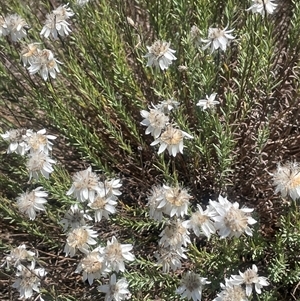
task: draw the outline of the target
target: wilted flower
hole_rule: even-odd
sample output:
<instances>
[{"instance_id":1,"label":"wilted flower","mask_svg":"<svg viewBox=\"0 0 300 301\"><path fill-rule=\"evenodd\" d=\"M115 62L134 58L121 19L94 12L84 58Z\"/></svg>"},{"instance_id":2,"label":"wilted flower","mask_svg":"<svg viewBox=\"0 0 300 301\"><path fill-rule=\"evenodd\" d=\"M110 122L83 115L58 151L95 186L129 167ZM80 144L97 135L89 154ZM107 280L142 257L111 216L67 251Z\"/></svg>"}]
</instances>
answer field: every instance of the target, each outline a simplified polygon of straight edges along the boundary
<instances>
[{"instance_id":1,"label":"wilted flower","mask_svg":"<svg viewBox=\"0 0 300 301\"><path fill-rule=\"evenodd\" d=\"M252 294L252 289L253 285L254 285L256 293L261 294L261 288L264 286L268 286L269 284L266 277L260 276L259 277L257 273L258 271L257 265L253 264L251 269L249 268L243 273L239 271L239 275L232 275L230 281L232 283L235 285L240 285L245 284L246 286L246 295L249 296Z\"/></svg>"},{"instance_id":2,"label":"wilted flower","mask_svg":"<svg viewBox=\"0 0 300 301\"><path fill-rule=\"evenodd\" d=\"M273 177L273 185L276 186L275 190L275 194L276 193L280 192L283 197L289 196L294 200L300 198L300 167L298 163L296 162L289 162L283 165L282 165L278 162L277 169L272 175Z\"/></svg>"},{"instance_id":3,"label":"wilted flower","mask_svg":"<svg viewBox=\"0 0 300 301\"><path fill-rule=\"evenodd\" d=\"M29 220L34 220L36 216L36 212L39 211L45 211L45 209L44 204L48 202L45 198L49 195L44 191L40 190L44 188L43 187L39 187L33 190L34 191L24 193L17 197L17 206L20 212L21 212L27 215L31 219Z\"/></svg>"},{"instance_id":4,"label":"wilted flower","mask_svg":"<svg viewBox=\"0 0 300 301\"><path fill-rule=\"evenodd\" d=\"M233 31L233 29L228 31L226 26L224 29L216 28L209 28L208 33L208 39L202 39L202 42L207 44L202 48L204 50L211 46L211 53L220 48L221 50L225 51L229 42L235 38L231 34Z\"/></svg>"},{"instance_id":5,"label":"wilted flower","mask_svg":"<svg viewBox=\"0 0 300 301\"><path fill-rule=\"evenodd\" d=\"M62 63L55 59L53 54L51 50L45 49L41 50L37 49L37 55L32 58L34 59L30 60L30 65L28 68L29 73L32 74L39 73L45 81L47 80L49 76L55 79L56 77L56 73L59 73L60 71L57 64Z\"/></svg>"},{"instance_id":6,"label":"wilted flower","mask_svg":"<svg viewBox=\"0 0 300 301\"><path fill-rule=\"evenodd\" d=\"M8 149L7 148L7 153L16 153L22 155L24 155L28 149L27 141L25 140L27 139L26 132L29 130L25 129L21 128L22 129L15 129L8 131L4 134L0 134L2 138L10 143Z\"/></svg>"},{"instance_id":7,"label":"wilted flower","mask_svg":"<svg viewBox=\"0 0 300 301\"><path fill-rule=\"evenodd\" d=\"M26 245L24 244L21 245L11 250L9 254L4 257L4 264L0 265L2 266L6 264L8 269L9 267L10 269L10 265L12 265L15 267L16 267L21 264L25 261L30 261L34 260L35 253L31 251L26 250Z\"/></svg>"},{"instance_id":8,"label":"wilted flower","mask_svg":"<svg viewBox=\"0 0 300 301\"><path fill-rule=\"evenodd\" d=\"M98 236L97 232L91 229L91 227L87 226L82 226L80 227L72 230L68 235L66 244L64 248L64 251L67 257L69 253L72 258L75 254L77 249L81 251L82 253L87 254L90 252L89 247L89 245L94 245L98 242L92 238L96 238Z\"/></svg>"},{"instance_id":9,"label":"wilted flower","mask_svg":"<svg viewBox=\"0 0 300 301\"><path fill-rule=\"evenodd\" d=\"M193 301L200 301L202 296L202 294L203 286L210 283L206 278L201 277L197 274L192 272L188 272L182 277L180 286L176 289L176 293L181 295L181 298L187 298L188 300L193 299Z\"/></svg>"},{"instance_id":10,"label":"wilted flower","mask_svg":"<svg viewBox=\"0 0 300 301\"><path fill-rule=\"evenodd\" d=\"M170 43L163 41L158 40L151 46L147 46L148 52L144 57L148 58L147 66L151 66L153 65L158 68L159 67L163 70L167 69L172 63L173 60L176 60L176 57L172 54L176 52L176 51L169 48L170 44Z\"/></svg>"},{"instance_id":11,"label":"wilted flower","mask_svg":"<svg viewBox=\"0 0 300 301\"><path fill-rule=\"evenodd\" d=\"M210 204L215 210L217 214L211 218L215 221L214 225L221 238L232 237L239 237L245 232L247 235L252 236L252 230L248 225L256 224L256 221L248 214L253 211L253 209L247 208L243 208L239 209L239 204L236 202L232 204L231 202L219 195L218 201L220 202L210 201Z\"/></svg>"},{"instance_id":12,"label":"wilted flower","mask_svg":"<svg viewBox=\"0 0 300 301\"><path fill-rule=\"evenodd\" d=\"M117 272L121 271L124 272L125 270L124 260L133 261L136 257L131 253L130 252L133 248L132 244L120 244L117 239L113 236L111 241L107 241L107 246L103 249L105 261L106 261L108 268L112 270Z\"/></svg>"},{"instance_id":13,"label":"wilted flower","mask_svg":"<svg viewBox=\"0 0 300 301\"><path fill-rule=\"evenodd\" d=\"M128 284L125 278L123 278L117 281L116 276L115 274L112 274L110 278L110 282L106 285L102 285L97 287L98 291L105 293L106 293L105 300L106 301L119 301L128 299L130 293L128 289Z\"/></svg>"},{"instance_id":14,"label":"wilted flower","mask_svg":"<svg viewBox=\"0 0 300 301\"><path fill-rule=\"evenodd\" d=\"M51 135L46 135L46 129L43 129L35 133L36 132L31 131L27 131L27 142L30 152L39 152L41 151L47 154L51 151L52 151L52 147L53 143L49 140L54 140L58 137Z\"/></svg>"},{"instance_id":15,"label":"wilted flower","mask_svg":"<svg viewBox=\"0 0 300 301\"><path fill-rule=\"evenodd\" d=\"M97 248L92 251L88 253L87 254L79 263L75 272L79 274L82 270L83 280L84 281L88 280L89 284L92 285L94 279L99 279L108 272L107 268L105 264L103 256L100 253L98 248Z\"/></svg>"},{"instance_id":16,"label":"wilted flower","mask_svg":"<svg viewBox=\"0 0 300 301\"><path fill-rule=\"evenodd\" d=\"M212 233L213 235L216 231L213 221L211 219L215 214L215 213L211 206L208 206L208 207L204 212L202 208L198 203L197 208L198 206L198 211L192 213L190 220L186 221L186 226L189 228L193 229L195 235L199 237L203 233L209 240Z\"/></svg>"},{"instance_id":17,"label":"wilted flower","mask_svg":"<svg viewBox=\"0 0 300 301\"><path fill-rule=\"evenodd\" d=\"M168 247L176 249L181 247L183 244L186 248L187 244L191 243L189 236L189 232L184 222L179 219L174 219L176 220L170 220L164 229L159 235L161 238L159 242L160 246L167 248Z\"/></svg>"},{"instance_id":18,"label":"wilted flower","mask_svg":"<svg viewBox=\"0 0 300 301\"><path fill-rule=\"evenodd\" d=\"M25 20L17 14L13 14L5 17L5 24L2 28L2 32L3 36L10 35L12 41L15 42L27 36L27 29L29 29L29 27Z\"/></svg>"},{"instance_id":19,"label":"wilted flower","mask_svg":"<svg viewBox=\"0 0 300 301\"><path fill-rule=\"evenodd\" d=\"M169 273L170 269L174 271L181 268L182 265L181 262L182 259L187 259L187 256L183 253L186 252L186 249L182 247L178 247L174 248L160 248L158 252L156 252L155 256L157 260L157 265L161 265L164 273Z\"/></svg>"},{"instance_id":20,"label":"wilted flower","mask_svg":"<svg viewBox=\"0 0 300 301\"><path fill-rule=\"evenodd\" d=\"M85 202L87 199L91 202L93 202L95 198L97 192L101 194L101 190L99 186L99 178L96 173L92 172L92 168L88 167L87 169L82 171L76 172L74 176L73 177L73 183L71 187L66 194L69 195L73 195L78 201Z\"/></svg>"},{"instance_id":21,"label":"wilted flower","mask_svg":"<svg viewBox=\"0 0 300 301\"><path fill-rule=\"evenodd\" d=\"M225 280L225 285L221 283L220 285L222 290L217 296L213 301L226 301L230 300L239 301L248 301L245 291L240 285L236 285L232 284L230 280L226 279Z\"/></svg>"},{"instance_id":22,"label":"wilted flower","mask_svg":"<svg viewBox=\"0 0 300 301\"><path fill-rule=\"evenodd\" d=\"M30 44L24 45L21 51L21 52L20 56L23 63L24 68L25 67L29 64L30 65L35 59L38 54L39 49L38 47L39 43L32 43Z\"/></svg>"},{"instance_id":23,"label":"wilted flower","mask_svg":"<svg viewBox=\"0 0 300 301\"><path fill-rule=\"evenodd\" d=\"M215 100L217 93L212 93L210 96L206 95L206 99L200 99L196 105L202 107L203 110L205 110L205 109L214 107L216 104L220 104L218 103L220 102Z\"/></svg>"},{"instance_id":24,"label":"wilted flower","mask_svg":"<svg viewBox=\"0 0 300 301\"><path fill-rule=\"evenodd\" d=\"M151 134L155 139L159 137L161 133L162 129L164 129L169 120L169 117L164 114L161 110L157 109L150 109L150 112L143 110L141 112L141 116L144 118L141 123L142 125L147 126L147 128L145 132L147 134Z\"/></svg>"},{"instance_id":25,"label":"wilted flower","mask_svg":"<svg viewBox=\"0 0 300 301\"><path fill-rule=\"evenodd\" d=\"M179 102L172 98L159 102L156 106L155 104L155 108L160 110L161 111L165 114L169 114L172 110L177 108L179 106Z\"/></svg>"},{"instance_id":26,"label":"wilted flower","mask_svg":"<svg viewBox=\"0 0 300 301\"><path fill-rule=\"evenodd\" d=\"M192 41L196 47L199 47L201 45L202 41L201 36L201 32L199 28L197 26L193 25L190 32L190 36Z\"/></svg>"},{"instance_id":27,"label":"wilted flower","mask_svg":"<svg viewBox=\"0 0 300 301\"><path fill-rule=\"evenodd\" d=\"M193 138L192 136L185 132L172 126L173 125L168 125L164 132L161 135L161 136L151 143L151 146L155 145L160 144L159 151L158 149L158 154L162 153L163 151L168 150L169 154L175 157L179 152L183 154L183 141L184 137L191 139Z\"/></svg>"},{"instance_id":28,"label":"wilted flower","mask_svg":"<svg viewBox=\"0 0 300 301\"><path fill-rule=\"evenodd\" d=\"M252 6L246 10L249 11L251 10L254 13L258 13L264 16L266 13L269 14L273 14L277 6L277 4L273 3L276 1L274 0L251 0L252 2Z\"/></svg>"},{"instance_id":29,"label":"wilted flower","mask_svg":"<svg viewBox=\"0 0 300 301\"><path fill-rule=\"evenodd\" d=\"M63 225L63 229L65 232L69 228L72 230L79 227L86 225L86 223L85 219L90 220L92 220L92 218L81 209L79 208L78 204L72 204L70 208L66 213L64 217L59 223Z\"/></svg>"},{"instance_id":30,"label":"wilted flower","mask_svg":"<svg viewBox=\"0 0 300 301\"><path fill-rule=\"evenodd\" d=\"M33 291L38 292L39 292L40 280L40 278L45 276L46 274L45 269L41 268L39 268L35 269L35 261L31 261L31 266L26 267L22 265L18 265L17 268L18 272L17 270L16 276L18 277L13 284L12 287L17 289L18 290L20 294L20 298L26 299L30 298L33 294Z\"/></svg>"}]
</instances>

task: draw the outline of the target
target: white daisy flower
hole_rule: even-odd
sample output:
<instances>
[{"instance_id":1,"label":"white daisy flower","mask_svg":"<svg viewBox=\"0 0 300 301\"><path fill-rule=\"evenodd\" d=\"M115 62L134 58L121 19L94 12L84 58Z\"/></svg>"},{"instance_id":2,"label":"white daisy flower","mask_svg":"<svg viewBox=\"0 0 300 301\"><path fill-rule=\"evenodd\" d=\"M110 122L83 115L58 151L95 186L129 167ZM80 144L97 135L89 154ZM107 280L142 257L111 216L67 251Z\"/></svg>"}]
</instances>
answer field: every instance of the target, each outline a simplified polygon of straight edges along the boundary
<instances>
[{"instance_id":1,"label":"white daisy flower","mask_svg":"<svg viewBox=\"0 0 300 301\"><path fill-rule=\"evenodd\" d=\"M176 249L170 248L160 248L159 251L155 253L155 256L157 260L157 265L162 266L162 269L164 273L169 273L170 270L175 271L178 269L180 269L182 265L181 262L182 259L187 259L187 256L183 253L187 251L185 248L181 247L176 247Z\"/></svg>"},{"instance_id":2,"label":"white daisy flower","mask_svg":"<svg viewBox=\"0 0 300 301\"><path fill-rule=\"evenodd\" d=\"M226 301L230 300L239 301L248 301L245 290L239 285L236 285L232 284L230 280L226 279L225 280L225 285L221 283L220 285L222 290L217 296L213 301Z\"/></svg>"},{"instance_id":3,"label":"white daisy flower","mask_svg":"<svg viewBox=\"0 0 300 301\"><path fill-rule=\"evenodd\" d=\"M58 137L51 135L46 135L46 129L43 129L39 131L35 133L35 132L29 130L26 134L28 138L27 139L27 143L29 147L30 152L44 152L45 154L49 154L49 151L52 151L52 147L53 143L49 140L54 140Z\"/></svg>"},{"instance_id":4,"label":"white daisy flower","mask_svg":"<svg viewBox=\"0 0 300 301\"><path fill-rule=\"evenodd\" d=\"M176 249L182 247L182 245L185 247L189 244L191 243L189 235L189 232L185 224L182 220L178 219L174 219L176 220L170 220L167 224L163 231L160 234L161 239L159 240L159 244L161 247L168 248L168 247Z\"/></svg>"},{"instance_id":5,"label":"white daisy flower","mask_svg":"<svg viewBox=\"0 0 300 301\"><path fill-rule=\"evenodd\" d=\"M204 110L212 108L217 104L221 103L220 102L215 100L217 93L212 93L210 96L206 95L206 99L200 99L196 105L202 107L202 110Z\"/></svg>"},{"instance_id":6,"label":"white daisy flower","mask_svg":"<svg viewBox=\"0 0 300 301\"><path fill-rule=\"evenodd\" d=\"M112 274L110 277L110 283L106 285L102 285L97 287L98 291L102 292L106 294L105 299L105 301L118 301L125 300L129 299L130 293L128 289L128 284L125 278L123 278L117 281L116 275Z\"/></svg>"},{"instance_id":7,"label":"white daisy flower","mask_svg":"<svg viewBox=\"0 0 300 301\"><path fill-rule=\"evenodd\" d=\"M210 219L215 215L215 211L210 208L212 207L208 206L207 208L204 212L202 208L198 203L197 205L198 209L199 210L191 214L191 216L190 220L186 221L186 226L194 231L195 235L199 237L201 235L205 235L209 240L212 233L213 235L216 231L213 221Z\"/></svg>"},{"instance_id":8,"label":"white daisy flower","mask_svg":"<svg viewBox=\"0 0 300 301\"><path fill-rule=\"evenodd\" d=\"M11 250L9 254L4 257L4 263L0 266L6 265L9 270L10 266L11 265L15 267L27 261L32 261L35 259L35 255L36 255L34 252L26 250L26 245L24 244L21 245Z\"/></svg>"},{"instance_id":9,"label":"white daisy flower","mask_svg":"<svg viewBox=\"0 0 300 301\"><path fill-rule=\"evenodd\" d=\"M170 43L163 41L158 40L151 46L147 46L148 52L144 57L148 58L147 66L152 66L152 65L158 68L159 68L160 66L161 70L165 70L171 65L173 60L176 60L176 57L172 54L176 52L176 51L169 48L170 44Z\"/></svg>"},{"instance_id":10,"label":"white daisy flower","mask_svg":"<svg viewBox=\"0 0 300 301\"><path fill-rule=\"evenodd\" d=\"M264 16L266 13L269 14L273 14L278 4L274 3L276 1L274 0L251 0L252 2L252 6L246 10L249 11L251 10L252 13L258 13Z\"/></svg>"},{"instance_id":11,"label":"white daisy flower","mask_svg":"<svg viewBox=\"0 0 300 301\"><path fill-rule=\"evenodd\" d=\"M96 193L102 194L101 193L101 189L99 185L99 178L96 173L92 172L92 168L88 167L87 169L82 171L76 172L74 176L73 177L73 183L71 187L66 194L69 195L73 195L78 201L83 202L87 201L93 202L95 199Z\"/></svg>"},{"instance_id":12,"label":"white daisy flower","mask_svg":"<svg viewBox=\"0 0 300 301\"><path fill-rule=\"evenodd\" d=\"M82 272L84 283L87 279L90 285L92 285L94 280L95 279L99 279L103 276L105 276L107 272L109 272L105 264L103 255L100 254L99 249L100 248L97 248L92 251L86 254L86 255L79 263L75 272L78 273Z\"/></svg>"},{"instance_id":13,"label":"white daisy flower","mask_svg":"<svg viewBox=\"0 0 300 301\"><path fill-rule=\"evenodd\" d=\"M35 261L32 261L30 266L26 267L22 265L18 265L17 268L16 276L18 277L13 284L12 287L17 289L19 291L20 295L20 299L27 299L32 297L34 291L39 293L40 280L42 276L43 278L46 274L45 269L41 268L39 268L35 269Z\"/></svg>"},{"instance_id":14,"label":"white daisy flower","mask_svg":"<svg viewBox=\"0 0 300 301\"><path fill-rule=\"evenodd\" d=\"M49 76L54 79L56 78L56 73L59 73L60 71L58 67L58 63L60 64L62 63L55 59L53 54L51 50L45 49L41 50L37 49L37 55L33 57L30 61L30 65L28 68L29 73L32 74L39 73L44 80L48 80Z\"/></svg>"},{"instance_id":15,"label":"white daisy flower","mask_svg":"<svg viewBox=\"0 0 300 301\"><path fill-rule=\"evenodd\" d=\"M26 37L29 26L25 20L20 16L17 14L13 14L5 17L5 27L1 27L5 29L6 30L2 31L2 32L4 36L9 35L12 41L15 42L25 37Z\"/></svg>"},{"instance_id":16,"label":"white daisy flower","mask_svg":"<svg viewBox=\"0 0 300 301\"><path fill-rule=\"evenodd\" d=\"M28 148L26 132L29 130L25 129L21 128L22 129L16 129L10 130L3 134L0 134L2 138L10 143L7 150L7 153L15 153L19 154L23 156L27 152Z\"/></svg>"},{"instance_id":17,"label":"white daisy flower","mask_svg":"<svg viewBox=\"0 0 300 301\"><path fill-rule=\"evenodd\" d=\"M247 208L243 208L239 209L239 204L236 202L232 204L231 202L219 195L218 202L210 201L210 205L216 210L217 215L212 217L215 222L214 226L218 233L220 238L233 237L240 237L244 233L252 237L252 229L247 225L252 225L258 222L249 215L254 209Z\"/></svg>"},{"instance_id":18,"label":"white daisy flower","mask_svg":"<svg viewBox=\"0 0 300 301\"><path fill-rule=\"evenodd\" d=\"M144 118L141 123L142 125L147 126L147 128L145 132L146 136L147 134L151 134L155 139L159 137L161 133L162 129L164 129L169 120L169 117L164 114L161 110L157 109L150 109L150 112L143 110L141 112L141 116Z\"/></svg>"},{"instance_id":19,"label":"white daisy flower","mask_svg":"<svg viewBox=\"0 0 300 301\"><path fill-rule=\"evenodd\" d=\"M17 206L20 212L24 214L29 215L28 216L30 220L34 220L36 217L36 212L39 211L45 211L45 207L44 206L47 202L46 198L49 194L44 191L40 190L44 188L43 187L39 187L33 190L34 191L24 193L17 197Z\"/></svg>"},{"instance_id":20,"label":"white daisy flower","mask_svg":"<svg viewBox=\"0 0 300 301\"><path fill-rule=\"evenodd\" d=\"M69 27L70 24L66 21L75 14L74 13L70 8L69 9L68 4L66 5L60 6L54 10L53 9L52 13L46 15L46 19L45 24L40 34L40 35L46 37L44 38L49 38L50 34L54 39L58 39L58 35L62 37L68 36L71 31Z\"/></svg>"},{"instance_id":21,"label":"white daisy flower","mask_svg":"<svg viewBox=\"0 0 300 301\"><path fill-rule=\"evenodd\" d=\"M103 249L104 255L105 260L109 269L113 271L119 272L120 271L124 272L125 270L124 260L130 261L134 261L135 260L135 256L131 253L130 252L133 248L132 244L120 244L117 239L113 236L111 240L112 241L107 240L107 246Z\"/></svg>"},{"instance_id":22,"label":"white daisy flower","mask_svg":"<svg viewBox=\"0 0 300 301\"><path fill-rule=\"evenodd\" d=\"M92 219L89 215L85 213L85 211L79 208L78 204L72 204L70 208L65 214L64 218L60 221L60 224L63 225L63 229L65 233L68 229L74 230L73 229L86 225L86 220L92 220Z\"/></svg>"},{"instance_id":23,"label":"white daisy flower","mask_svg":"<svg viewBox=\"0 0 300 301\"><path fill-rule=\"evenodd\" d=\"M49 174L51 174L54 170L52 166L52 165L56 163L56 162L43 152L37 152L29 154L29 158L27 162L27 168L29 172L30 181L32 178L37 179L41 176L46 177L44 178L49 179Z\"/></svg>"},{"instance_id":24,"label":"white daisy flower","mask_svg":"<svg viewBox=\"0 0 300 301\"><path fill-rule=\"evenodd\" d=\"M114 179L108 180L103 181L105 182L99 182L100 192L101 190L100 194L104 194L106 197L119 196L122 194L120 190L118 189L122 187L121 181L122 180L113 178Z\"/></svg>"},{"instance_id":25,"label":"white daisy flower","mask_svg":"<svg viewBox=\"0 0 300 301\"><path fill-rule=\"evenodd\" d=\"M295 200L300 198L300 167L298 163L296 162L289 162L283 165L279 164L278 162L277 169L273 174L271 174L273 177L273 185L277 187L275 189L275 193L276 193L280 192L283 198L284 197L290 196L295 202Z\"/></svg>"},{"instance_id":26,"label":"white daisy flower","mask_svg":"<svg viewBox=\"0 0 300 301\"><path fill-rule=\"evenodd\" d=\"M72 9L67 6L70 4L64 4L66 5L61 5L54 10L53 11L53 12L57 17L62 18L65 20L67 20L75 14Z\"/></svg>"},{"instance_id":27,"label":"white daisy flower","mask_svg":"<svg viewBox=\"0 0 300 301\"><path fill-rule=\"evenodd\" d=\"M51 13L46 15L46 20L44 24L45 24L40 33L41 36L43 36L48 39L50 35L51 36L52 36L54 40L58 39L58 35L59 36L63 37L68 36L71 31L69 27L70 24L64 19L62 19L55 14Z\"/></svg>"},{"instance_id":28,"label":"white daisy flower","mask_svg":"<svg viewBox=\"0 0 300 301\"><path fill-rule=\"evenodd\" d=\"M38 56L38 53L40 50L38 46L41 43L29 43L31 44L23 45L20 56L23 63L24 68L25 67L35 60L36 56Z\"/></svg>"},{"instance_id":29,"label":"white daisy flower","mask_svg":"<svg viewBox=\"0 0 300 301\"><path fill-rule=\"evenodd\" d=\"M164 189L163 186L153 186L151 191L147 198L148 200L148 204L146 205L150 207L149 217L157 221L161 222L163 217L164 208L163 207L159 207L159 205L161 201L164 197L163 198L164 193Z\"/></svg>"},{"instance_id":30,"label":"white daisy flower","mask_svg":"<svg viewBox=\"0 0 300 301\"><path fill-rule=\"evenodd\" d=\"M182 153L183 155L183 139L186 138L193 139L193 137L187 133L170 125L168 125L164 132L161 134L162 135L150 144L152 146L159 144L160 144L160 146L158 150L158 154L162 153L163 152L167 149L169 153L169 155L171 155L175 157L178 153Z\"/></svg>"},{"instance_id":31,"label":"white daisy flower","mask_svg":"<svg viewBox=\"0 0 300 301\"><path fill-rule=\"evenodd\" d=\"M232 283L235 285L240 285L245 284L246 286L246 295L249 296L253 293L252 292L253 284L257 294L261 294L261 288L264 286L268 286L269 284L266 277L260 276L259 277L257 273L258 271L257 265L253 264L251 269L249 268L243 273L239 271L239 275L232 275L230 281Z\"/></svg>"},{"instance_id":32,"label":"white daisy flower","mask_svg":"<svg viewBox=\"0 0 300 301\"><path fill-rule=\"evenodd\" d=\"M110 196L108 197L101 193L100 194L96 194L96 196L93 202L89 202L88 205L90 208L94 210L94 216L95 222L100 222L102 218L109 219L109 215L111 214L115 214L116 212L116 207L117 203L116 199L118 199L114 196Z\"/></svg>"},{"instance_id":33,"label":"white daisy flower","mask_svg":"<svg viewBox=\"0 0 300 301\"><path fill-rule=\"evenodd\" d=\"M198 274L192 272L188 272L182 277L180 286L176 289L176 293L181 295L181 298L187 298L187 300L199 301L201 300L203 287L205 285L210 283L212 282L207 281L207 278L200 277Z\"/></svg>"},{"instance_id":34,"label":"white daisy flower","mask_svg":"<svg viewBox=\"0 0 300 301\"><path fill-rule=\"evenodd\" d=\"M77 228L70 231L68 235L66 244L64 248L64 251L68 257L69 253L72 258L75 254L77 249L82 252L82 253L87 254L90 252L89 247L90 249L90 245L95 245L97 242L93 239L97 237L98 237L97 231L92 230L90 226L82 226Z\"/></svg>"},{"instance_id":35,"label":"white daisy flower","mask_svg":"<svg viewBox=\"0 0 300 301\"><path fill-rule=\"evenodd\" d=\"M166 186L168 185L163 185L164 191L163 197L159 203L157 208L162 208L164 209L164 213L170 216L171 217L175 216L180 217L184 217L187 213L190 202L189 201L192 197L193 196L189 195L187 190L178 186L172 187Z\"/></svg>"},{"instance_id":36,"label":"white daisy flower","mask_svg":"<svg viewBox=\"0 0 300 301\"><path fill-rule=\"evenodd\" d=\"M211 53L220 48L222 51L226 51L227 46L231 40L235 39L236 38L230 34L233 32L233 29L228 31L226 26L224 29L216 28L209 28L208 33L208 39L202 39L202 43L206 43L206 45L201 49L206 50L209 46L211 49Z\"/></svg>"}]
</instances>

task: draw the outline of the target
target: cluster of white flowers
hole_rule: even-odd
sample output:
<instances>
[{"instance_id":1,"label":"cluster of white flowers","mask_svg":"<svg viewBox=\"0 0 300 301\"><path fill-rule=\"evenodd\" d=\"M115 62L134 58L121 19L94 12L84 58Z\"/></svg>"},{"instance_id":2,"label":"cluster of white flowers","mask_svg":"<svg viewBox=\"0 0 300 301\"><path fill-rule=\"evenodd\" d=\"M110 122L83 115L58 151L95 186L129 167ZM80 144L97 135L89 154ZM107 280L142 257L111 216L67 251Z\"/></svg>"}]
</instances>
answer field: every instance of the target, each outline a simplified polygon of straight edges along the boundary
<instances>
[{"instance_id":1,"label":"cluster of white flowers","mask_svg":"<svg viewBox=\"0 0 300 301\"><path fill-rule=\"evenodd\" d=\"M109 219L109 215L116 213L116 208L118 196L122 194L119 189L122 185L120 179L116 179L106 180L104 182L100 181L96 173L92 172L91 166L84 170L76 173L73 177L73 183L70 189L68 190L67 195L72 195L81 203L88 201L88 205L94 212L95 222L99 222L103 218Z\"/></svg>"},{"instance_id":2,"label":"cluster of white flowers","mask_svg":"<svg viewBox=\"0 0 300 301\"><path fill-rule=\"evenodd\" d=\"M222 290L213 301L223 301L228 300L245 301L249 301L248 297L252 296L253 285L257 294L261 294L261 290L264 286L268 286L269 284L266 277L260 276L257 275L258 270L257 266L253 263L252 268L253 269L249 268L243 273L239 271L239 275L231 275L230 279L225 279L225 285L221 283L220 285Z\"/></svg>"},{"instance_id":3,"label":"cluster of white flowers","mask_svg":"<svg viewBox=\"0 0 300 301\"><path fill-rule=\"evenodd\" d=\"M9 36L11 40L11 41L15 42L25 37L26 37L29 26L25 20L20 16L17 14L10 14L12 15L8 15L5 17L0 16L0 37L3 36Z\"/></svg>"},{"instance_id":4,"label":"cluster of white flowers","mask_svg":"<svg viewBox=\"0 0 300 301\"><path fill-rule=\"evenodd\" d=\"M130 252L133 247L131 244L120 244L116 238L112 237L111 241L107 240L107 246L103 247L99 246L90 251L87 246L88 241L85 242L86 246L83 248L79 249L79 242L81 242L81 246L83 246L82 241L84 236L80 234L79 228L75 229L80 235L80 239L73 236L74 239L72 243L73 245L77 245L76 247L86 255L82 258L76 269L76 273L82 272L83 277L83 281L89 280L88 281L91 286L94 280L103 277L112 272L125 272L125 261L135 261L135 256ZM91 242L91 233L89 233L90 238L90 245L95 245L96 242L93 238ZM70 247L67 242L66 247L70 249ZM73 251L69 254L72 256L74 255Z\"/></svg>"},{"instance_id":5,"label":"cluster of white flowers","mask_svg":"<svg viewBox=\"0 0 300 301\"><path fill-rule=\"evenodd\" d=\"M198 203L196 212L193 212L187 220L181 220L189 214L189 201L191 197L185 189L178 186L172 187L165 185L162 186L154 186L148 196L149 216L153 219L160 222L167 218L166 226L160 234L160 238L159 242L160 250L155 254L158 264L162 266L164 272L168 272L170 269L175 270L181 267L181 259L186 259L185 248L191 241L189 235L189 229L192 229L197 237L203 235L210 239L211 235L217 233L221 239L235 237L239 237L244 233L252 237L252 229L249 227L257 222L249 214L254 210L246 207L240 208L237 202L232 203L220 195L217 201L210 201L205 211Z\"/></svg>"},{"instance_id":6,"label":"cluster of white flowers","mask_svg":"<svg viewBox=\"0 0 300 301\"><path fill-rule=\"evenodd\" d=\"M46 274L45 268L40 267L36 268L37 257L38 258L36 253L26 249L26 245L23 244L11 250L9 254L4 257L2 266L6 266L7 269L13 269L15 272L16 278L12 286L18 290L20 294L20 298L22 300L31 298L35 292L39 293L40 291L41 280ZM42 301L43 300L40 294L34 299L38 301L38 297Z\"/></svg>"},{"instance_id":7,"label":"cluster of white flowers","mask_svg":"<svg viewBox=\"0 0 300 301\"><path fill-rule=\"evenodd\" d=\"M172 99L162 102L157 105L152 104L153 108L150 108L150 111L142 110L140 115L144 118L141 123L142 125L147 126L145 133L153 136L155 140L150 144L153 146L159 144L158 154L163 153L167 148L169 155L175 156L179 153L183 153L183 149L184 147L183 142L184 138L192 139L193 137L189 134L179 129L173 124L169 122L169 118L168 114L175 108L178 106L178 102Z\"/></svg>"},{"instance_id":8,"label":"cluster of white flowers","mask_svg":"<svg viewBox=\"0 0 300 301\"><path fill-rule=\"evenodd\" d=\"M68 36L71 31L69 27L70 24L66 21L75 14L74 13L70 8L69 9L68 4L66 5L62 5L57 8L50 13L51 14L47 14L45 24L40 34L40 35L46 37L44 38L49 38L50 34L55 40L59 36L63 37Z\"/></svg>"},{"instance_id":9,"label":"cluster of white flowers","mask_svg":"<svg viewBox=\"0 0 300 301\"><path fill-rule=\"evenodd\" d=\"M122 185L120 179L114 178L110 180L100 181L99 176L89 167L85 170L76 172L73 177L73 182L71 187L66 194L76 198L77 203L72 205L60 222L63 226L63 230L66 232L67 238L64 250L67 256L74 256L77 250L85 255L77 266L76 273L82 273L82 279L92 285L94 280L102 277L106 277L111 272L125 272L125 261L133 261L136 257L130 252L134 247L130 244L122 244L118 242L117 238L113 236L107 243L106 247L98 246L96 248L98 234L87 224L93 219L89 214L93 210L95 222L100 222L102 218L109 219L109 215L116 212L117 199L121 194L120 189ZM111 274L109 284L99 286L98 291L106 293L105 300L122 300L128 297L129 294L127 281L123 278L117 281L115 274Z\"/></svg>"},{"instance_id":10,"label":"cluster of white flowers","mask_svg":"<svg viewBox=\"0 0 300 301\"><path fill-rule=\"evenodd\" d=\"M33 178L38 179L42 174L45 178L49 178L49 174L53 172L52 164L56 164L54 160L50 158L49 153L52 149L53 143L50 141L56 139L56 137L52 135L46 135L46 131L45 129L35 132L29 129L14 129L0 135L3 139L9 142L7 153L15 153L19 154L23 156L26 155L28 156L27 167L29 174L30 179Z\"/></svg>"},{"instance_id":11,"label":"cluster of white flowers","mask_svg":"<svg viewBox=\"0 0 300 301\"><path fill-rule=\"evenodd\" d=\"M3 139L9 142L7 153L16 153L27 157L27 169L29 173L29 180L33 178L37 180L42 176L48 179L50 174L54 171L52 166L56 162L50 157L50 153L52 150L52 140L56 139L56 137L52 135L46 135L46 131L45 129L35 132L30 129L14 129L0 135ZM47 203L46 197L49 195L44 191L42 187L38 187L30 192L22 193L17 199L16 205L21 213L27 215L30 220L35 220L37 211L45 211L44 203Z\"/></svg>"},{"instance_id":12,"label":"cluster of white flowers","mask_svg":"<svg viewBox=\"0 0 300 301\"><path fill-rule=\"evenodd\" d=\"M30 74L34 74L39 73L45 81L50 77L56 79L56 73L59 73L60 71L57 64L62 64L58 60L54 58L54 55L51 50L47 49L42 49L42 50L38 48L39 43L33 43L23 46L21 53L21 59L25 68L28 66L28 70Z\"/></svg>"}]
</instances>

